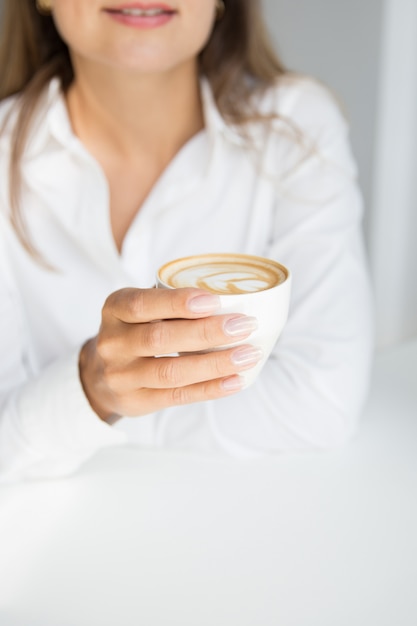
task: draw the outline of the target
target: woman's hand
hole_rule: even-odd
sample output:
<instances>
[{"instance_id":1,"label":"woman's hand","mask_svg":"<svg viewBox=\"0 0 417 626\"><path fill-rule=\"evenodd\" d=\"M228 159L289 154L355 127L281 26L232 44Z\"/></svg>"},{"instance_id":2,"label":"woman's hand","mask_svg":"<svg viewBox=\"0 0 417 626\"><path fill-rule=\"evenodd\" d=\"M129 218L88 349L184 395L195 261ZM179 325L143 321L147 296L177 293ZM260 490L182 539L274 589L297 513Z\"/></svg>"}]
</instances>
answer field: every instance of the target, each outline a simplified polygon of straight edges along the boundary
<instances>
[{"instance_id":1,"label":"woman's hand","mask_svg":"<svg viewBox=\"0 0 417 626\"><path fill-rule=\"evenodd\" d=\"M104 421L113 423L122 416L141 416L169 406L214 399L234 393L242 388L242 381L238 374L254 366L262 357L261 351L248 345L202 354L196 353L247 338L257 327L256 320L239 314L213 315L219 311L220 303L218 296L196 289L167 290L161 289L123 289L110 295L102 309L102 322L98 335L83 346L79 361L81 382L91 406ZM182 356L163 356L178 353Z\"/></svg>"}]
</instances>

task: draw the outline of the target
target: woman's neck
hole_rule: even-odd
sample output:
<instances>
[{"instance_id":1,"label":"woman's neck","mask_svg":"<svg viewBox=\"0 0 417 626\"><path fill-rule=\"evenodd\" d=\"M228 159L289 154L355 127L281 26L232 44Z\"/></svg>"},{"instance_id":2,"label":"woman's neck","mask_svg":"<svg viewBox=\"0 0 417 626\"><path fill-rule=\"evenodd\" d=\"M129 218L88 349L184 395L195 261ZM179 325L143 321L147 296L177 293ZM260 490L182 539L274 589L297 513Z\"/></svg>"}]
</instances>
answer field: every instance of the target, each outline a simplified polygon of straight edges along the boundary
<instances>
[{"instance_id":1,"label":"woman's neck","mask_svg":"<svg viewBox=\"0 0 417 626\"><path fill-rule=\"evenodd\" d=\"M146 152L162 162L168 162L188 140L200 131L204 125L202 106L200 96L197 65L194 61L185 64L168 73L156 75L139 75L129 72L123 72L84 61L74 59L75 79L67 94L67 104L74 131L85 145L95 153L99 151L115 151L121 158L134 159L135 154Z\"/></svg>"}]
</instances>

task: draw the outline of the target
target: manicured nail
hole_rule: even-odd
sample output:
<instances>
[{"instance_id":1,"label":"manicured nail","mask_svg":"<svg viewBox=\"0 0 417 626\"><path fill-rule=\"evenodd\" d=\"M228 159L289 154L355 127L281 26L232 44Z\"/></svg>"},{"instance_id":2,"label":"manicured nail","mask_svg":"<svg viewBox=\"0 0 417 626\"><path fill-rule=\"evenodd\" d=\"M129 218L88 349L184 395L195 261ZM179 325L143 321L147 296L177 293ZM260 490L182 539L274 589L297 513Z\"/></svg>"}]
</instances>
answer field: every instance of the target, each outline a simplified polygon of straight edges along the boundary
<instances>
[{"instance_id":1,"label":"manicured nail","mask_svg":"<svg viewBox=\"0 0 417 626\"><path fill-rule=\"evenodd\" d=\"M243 379L241 377L237 376L233 376L222 381L222 386L225 391L231 392L238 391L242 389L243 389L244 383Z\"/></svg>"},{"instance_id":2,"label":"manicured nail","mask_svg":"<svg viewBox=\"0 0 417 626\"><path fill-rule=\"evenodd\" d=\"M220 299L217 295L203 294L205 295L200 295L193 298L188 302L188 308L191 312L200 314L205 313L213 313L219 309L220 309Z\"/></svg>"},{"instance_id":3,"label":"manicured nail","mask_svg":"<svg viewBox=\"0 0 417 626\"><path fill-rule=\"evenodd\" d=\"M231 359L234 365L241 367L249 366L254 365L260 361L263 356L263 352L261 348L248 346L244 346L235 350L232 354Z\"/></svg>"},{"instance_id":4,"label":"manicured nail","mask_svg":"<svg viewBox=\"0 0 417 626\"><path fill-rule=\"evenodd\" d=\"M224 333L230 336L233 337L248 335L254 331L258 328L258 323L256 318L252 317L244 316L233 318L226 321L224 325Z\"/></svg>"}]
</instances>

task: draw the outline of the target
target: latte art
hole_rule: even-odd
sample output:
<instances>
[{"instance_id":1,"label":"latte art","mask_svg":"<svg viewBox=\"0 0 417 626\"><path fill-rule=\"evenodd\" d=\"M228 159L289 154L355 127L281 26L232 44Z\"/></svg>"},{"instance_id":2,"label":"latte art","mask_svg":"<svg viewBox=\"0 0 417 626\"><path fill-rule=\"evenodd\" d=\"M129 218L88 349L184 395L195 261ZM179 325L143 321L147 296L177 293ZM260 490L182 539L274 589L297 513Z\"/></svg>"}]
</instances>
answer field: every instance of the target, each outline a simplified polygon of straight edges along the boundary
<instances>
[{"instance_id":1,"label":"latte art","mask_svg":"<svg viewBox=\"0 0 417 626\"><path fill-rule=\"evenodd\" d=\"M202 312L202 316L234 314L257 318L257 327L248 338L238 338L232 343L228 342L223 345L215 345L201 353L221 350L249 343L262 351L263 357L254 367L240 372L239 375L246 387L255 380L272 351L287 320L290 298L292 278L289 269L272 259L244 254L214 253L181 258L170 261L157 270L156 280L158 288L165 289L187 288L191 287L203 289L218 296L219 306L214 312Z\"/></svg>"},{"instance_id":2,"label":"latte art","mask_svg":"<svg viewBox=\"0 0 417 626\"><path fill-rule=\"evenodd\" d=\"M273 261L247 255L217 255L211 254L180 259L166 265L161 269L159 274L162 281L172 288L192 287L200 288L219 295L229 295L253 293L269 289L285 281L287 277L283 267Z\"/></svg>"},{"instance_id":3,"label":"latte art","mask_svg":"<svg viewBox=\"0 0 417 626\"><path fill-rule=\"evenodd\" d=\"M272 285L277 284L276 275L263 268L255 268L242 266L237 264L220 262L206 265L188 267L178 270L175 274L171 275L169 282L174 288L183 287L195 287L203 289L219 294L235 294L261 291L268 288Z\"/></svg>"}]
</instances>

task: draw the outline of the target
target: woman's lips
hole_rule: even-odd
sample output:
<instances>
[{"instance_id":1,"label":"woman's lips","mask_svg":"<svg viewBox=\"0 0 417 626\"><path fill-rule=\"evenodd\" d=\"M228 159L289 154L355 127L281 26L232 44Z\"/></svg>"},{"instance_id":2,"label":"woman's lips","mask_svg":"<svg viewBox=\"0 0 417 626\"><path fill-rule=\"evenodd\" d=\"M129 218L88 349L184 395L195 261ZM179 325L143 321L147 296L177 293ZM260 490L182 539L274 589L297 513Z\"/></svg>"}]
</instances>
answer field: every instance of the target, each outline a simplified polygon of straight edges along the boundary
<instances>
[{"instance_id":1,"label":"woman's lips","mask_svg":"<svg viewBox=\"0 0 417 626\"><path fill-rule=\"evenodd\" d=\"M104 9L105 12L114 20L125 25L137 28L156 28L170 22L177 12L171 7L161 3L156 4L132 3Z\"/></svg>"}]
</instances>

